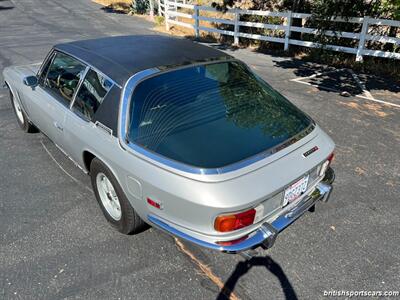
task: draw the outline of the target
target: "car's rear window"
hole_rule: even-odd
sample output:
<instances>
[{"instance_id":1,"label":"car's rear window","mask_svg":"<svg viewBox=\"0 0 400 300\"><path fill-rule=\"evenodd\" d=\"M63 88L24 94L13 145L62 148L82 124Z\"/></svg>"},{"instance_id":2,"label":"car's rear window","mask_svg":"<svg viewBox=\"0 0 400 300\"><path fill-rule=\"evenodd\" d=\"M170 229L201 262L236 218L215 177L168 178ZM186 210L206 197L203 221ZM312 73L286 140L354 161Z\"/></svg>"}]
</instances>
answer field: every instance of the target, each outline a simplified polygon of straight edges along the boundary
<instances>
[{"instance_id":1,"label":"car's rear window","mask_svg":"<svg viewBox=\"0 0 400 300\"><path fill-rule=\"evenodd\" d=\"M284 142L309 126L311 121L291 103L256 76L242 63L235 61L229 61L188 67L160 74L142 81L135 89L131 101L128 137L130 141L170 159L201 168L220 168L248 158Z\"/></svg>"}]
</instances>

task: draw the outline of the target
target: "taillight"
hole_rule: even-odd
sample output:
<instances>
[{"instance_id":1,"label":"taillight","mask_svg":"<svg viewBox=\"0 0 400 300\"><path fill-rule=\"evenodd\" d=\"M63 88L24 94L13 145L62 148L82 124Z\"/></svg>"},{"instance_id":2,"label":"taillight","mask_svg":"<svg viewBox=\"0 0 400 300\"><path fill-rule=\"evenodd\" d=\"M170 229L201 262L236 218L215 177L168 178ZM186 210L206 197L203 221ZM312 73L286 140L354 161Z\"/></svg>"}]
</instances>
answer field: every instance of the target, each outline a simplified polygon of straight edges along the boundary
<instances>
[{"instance_id":1,"label":"taillight","mask_svg":"<svg viewBox=\"0 0 400 300\"><path fill-rule=\"evenodd\" d=\"M254 208L243 212L242 212L230 215L223 215L219 216L216 218L214 226L217 231L222 232L227 232L237 230L244 227L248 226L254 223L254 220L256 215L256 211Z\"/></svg>"},{"instance_id":2,"label":"taillight","mask_svg":"<svg viewBox=\"0 0 400 300\"><path fill-rule=\"evenodd\" d=\"M334 159L334 153L332 152L327 158L327 159L322 165L319 172L319 176L323 176L328 168L330 166Z\"/></svg>"},{"instance_id":3,"label":"taillight","mask_svg":"<svg viewBox=\"0 0 400 300\"><path fill-rule=\"evenodd\" d=\"M242 237L241 238L230 241L221 241L215 242L218 244L222 246L229 246L234 245L238 243L247 239L248 237L248 235L246 235Z\"/></svg>"},{"instance_id":4,"label":"taillight","mask_svg":"<svg viewBox=\"0 0 400 300\"><path fill-rule=\"evenodd\" d=\"M333 151L328 157L327 159L329 162L329 166L333 161L335 156Z\"/></svg>"}]
</instances>

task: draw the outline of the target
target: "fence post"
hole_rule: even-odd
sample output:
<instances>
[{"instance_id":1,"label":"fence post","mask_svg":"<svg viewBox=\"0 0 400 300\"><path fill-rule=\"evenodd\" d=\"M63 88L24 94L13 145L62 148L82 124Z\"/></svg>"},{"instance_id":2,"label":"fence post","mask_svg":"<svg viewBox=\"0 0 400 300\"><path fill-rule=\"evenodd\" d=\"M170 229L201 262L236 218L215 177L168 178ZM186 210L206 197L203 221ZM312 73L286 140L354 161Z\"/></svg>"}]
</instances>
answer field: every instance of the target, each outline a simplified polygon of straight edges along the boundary
<instances>
[{"instance_id":1,"label":"fence post","mask_svg":"<svg viewBox=\"0 0 400 300\"><path fill-rule=\"evenodd\" d=\"M164 15L165 21L166 31L169 31L170 30L169 21L168 23L169 17L168 11L169 9L169 2L168 0L164 0Z\"/></svg>"},{"instance_id":2,"label":"fence post","mask_svg":"<svg viewBox=\"0 0 400 300\"><path fill-rule=\"evenodd\" d=\"M154 20L154 4L153 0L149 0L150 14L150 19L153 20Z\"/></svg>"},{"instance_id":3,"label":"fence post","mask_svg":"<svg viewBox=\"0 0 400 300\"><path fill-rule=\"evenodd\" d=\"M194 5L194 23L195 37L198 38L199 38L200 35L199 30L199 10L198 5Z\"/></svg>"},{"instance_id":4,"label":"fence post","mask_svg":"<svg viewBox=\"0 0 400 300\"><path fill-rule=\"evenodd\" d=\"M234 25L234 45L238 46L239 44L239 23L238 23L240 19L240 13L238 9L236 8L235 8Z\"/></svg>"},{"instance_id":5,"label":"fence post","mask_svg":"<svg viewBox=\"0 0 400 300\"><path fill-rule=\"evenodd\" d=\"M362 53L365 45L365 41L366 35L368 32L369 21L369 17L367 16L365 16L363 20L362 27L359 40L358 49L356 55L356 60L357 62L361 62L363 61L363 57Z\"/></svg>"},{"instance_id":6,"label":"fence post","mask_svg":"<svg viewBox=\"0 0 400 300\"><path fill-rule=\"evenodd\" d=\"M289 42L290 34L292 19L292 11L288 11L287 14L287 25L285 31L285 38L284 47L284 51L288 51L289 49Z\"/></svg>"}]
</instances>

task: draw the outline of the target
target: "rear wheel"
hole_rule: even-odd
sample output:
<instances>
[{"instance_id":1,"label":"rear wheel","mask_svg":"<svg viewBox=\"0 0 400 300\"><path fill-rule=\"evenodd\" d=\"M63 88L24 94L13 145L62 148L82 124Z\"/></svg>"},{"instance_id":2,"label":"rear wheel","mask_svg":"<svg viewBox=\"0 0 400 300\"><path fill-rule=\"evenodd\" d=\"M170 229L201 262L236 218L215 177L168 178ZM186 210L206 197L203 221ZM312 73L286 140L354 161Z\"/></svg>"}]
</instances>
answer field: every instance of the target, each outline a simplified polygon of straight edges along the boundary
<instances>
[{"instance_id":1,"label":"rear wheel","mask_svg":"<svg viewBox=\"0 0 400 300\"><path fill-rule=\"evenodd\" d=\"M146 228L146 224L134 210L115 177L105 164L95 157L91 163L90 168L91 180L95 195L105 217L117 230L124 234L137 233Z\"/></svg>"},{"instance_id":2,"label":"rear wheel","mask_svg":"<svg viewBox=\"0 0 400 300\"><path fill-rule=\"evenodd\" d=\"M20 104L13 94L10 89L10 98L15 115L16 115L17 121L22 130L29 133L33 133L38 131L37 129L28 119Z\"/></svg>"}]
</instances>

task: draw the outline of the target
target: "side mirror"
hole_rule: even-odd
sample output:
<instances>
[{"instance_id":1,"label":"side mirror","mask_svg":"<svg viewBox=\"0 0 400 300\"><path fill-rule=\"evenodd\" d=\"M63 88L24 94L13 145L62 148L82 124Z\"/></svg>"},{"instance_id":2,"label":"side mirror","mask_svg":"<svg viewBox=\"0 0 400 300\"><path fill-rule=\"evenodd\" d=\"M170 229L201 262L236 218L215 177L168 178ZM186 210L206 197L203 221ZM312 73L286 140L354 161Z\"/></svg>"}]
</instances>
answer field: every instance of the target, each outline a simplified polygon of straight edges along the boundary
<instances>
[{"instance_id":1,"label":"side mirror","mask_svg":"<svg viewBox=\"0 0 400 300\"><path fill-rule=\"evenodd\" d=\"M28 76L23 79L23 83L27 86L34 88L35 87L38 85L38 78L35 76Z\"/></svg>"}]
</instances>

